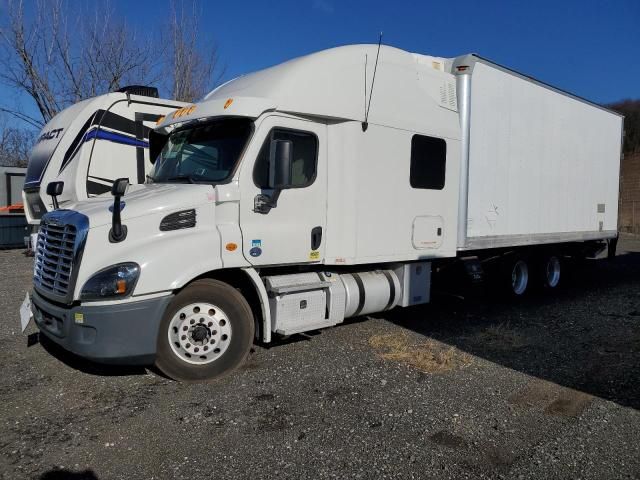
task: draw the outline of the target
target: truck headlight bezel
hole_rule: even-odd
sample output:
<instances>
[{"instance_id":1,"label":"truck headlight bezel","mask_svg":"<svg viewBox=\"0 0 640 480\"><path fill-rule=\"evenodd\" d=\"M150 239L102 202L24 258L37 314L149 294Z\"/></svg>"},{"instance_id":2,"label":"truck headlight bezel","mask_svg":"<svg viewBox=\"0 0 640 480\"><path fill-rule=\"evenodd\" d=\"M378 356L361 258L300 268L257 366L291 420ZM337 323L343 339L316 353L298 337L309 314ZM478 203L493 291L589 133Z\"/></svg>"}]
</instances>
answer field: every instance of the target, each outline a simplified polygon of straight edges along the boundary
<instances>
[{"instance_id":1,"label":"truck headlight bezel","mask_svg":"<svg viewBox=\"0 0 640 480\"><path fill-rule=\"evenodd\" d=\"M80 301L96 301L114 299L121 299L128 298L133 293L139 277L140 271L139 265L133 262L124 262L115 264L100 270L94 274L86 281L81 290Z\"/></svg>"}]
</instances>

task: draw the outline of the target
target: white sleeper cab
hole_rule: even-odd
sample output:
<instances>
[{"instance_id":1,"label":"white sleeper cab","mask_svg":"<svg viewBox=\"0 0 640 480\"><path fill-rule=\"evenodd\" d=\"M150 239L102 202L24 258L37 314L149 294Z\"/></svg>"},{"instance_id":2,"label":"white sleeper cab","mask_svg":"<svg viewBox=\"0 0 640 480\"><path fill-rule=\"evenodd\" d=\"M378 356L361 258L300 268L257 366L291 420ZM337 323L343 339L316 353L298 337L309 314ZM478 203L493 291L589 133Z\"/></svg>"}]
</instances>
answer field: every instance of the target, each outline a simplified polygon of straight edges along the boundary
<instances>
[{"instance_id":1,"label":"white sleeper cab","mask_svg":"<svg viewBox=\"0 0 640 480\"><path fill-rule=\"evenodd\" d=\"M565 258L594 255L608 245L611 254L616 244L619 172L623 118L616 113L472 54L450 59L410 53L386 46L352 45L323 51L234 79L211 92L201 102L174 110L149 133L152 167L144 184L132 185L124 177L113 182L110 193L63 205L42 216L36 252L33 291L25 301L43 335L70 351L98 362L152 364L174 379L198 381L219 377L243 363L254 341L270 343L276 335L288 335L336 325L351 317L429 302L433 271L460 271L461 281L480 282L488 271L514 297L522 296L534 283L551 290L559 285ZM69 187L52 181L46 187L53 206Z\"/></svg>"}]
</instances>

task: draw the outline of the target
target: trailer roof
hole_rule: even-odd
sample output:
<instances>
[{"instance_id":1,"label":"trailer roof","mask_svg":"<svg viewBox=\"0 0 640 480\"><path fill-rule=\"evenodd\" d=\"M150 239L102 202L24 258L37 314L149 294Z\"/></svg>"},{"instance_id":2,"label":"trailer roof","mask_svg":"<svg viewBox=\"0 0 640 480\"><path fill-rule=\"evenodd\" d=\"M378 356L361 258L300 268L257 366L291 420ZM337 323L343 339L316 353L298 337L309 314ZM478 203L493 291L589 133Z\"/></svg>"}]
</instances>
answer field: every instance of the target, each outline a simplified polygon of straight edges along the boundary
<instances>
[{"instance_id":1,"label":"trailer roof","mask_svg":"<svg viewBox=\"0 0 640 480\"><path fill-rule=\"evenodd\" d=\"M452 73L462 73L455 70L461 66L469 66L472 70L474 63L479 62L490 66L533 83L561 94L603 110L621 117L625 117L620 113L582 97L540 80L536 78L505 66L474 53L470 53L452 59Z\"/></svg>"}]
</instances>

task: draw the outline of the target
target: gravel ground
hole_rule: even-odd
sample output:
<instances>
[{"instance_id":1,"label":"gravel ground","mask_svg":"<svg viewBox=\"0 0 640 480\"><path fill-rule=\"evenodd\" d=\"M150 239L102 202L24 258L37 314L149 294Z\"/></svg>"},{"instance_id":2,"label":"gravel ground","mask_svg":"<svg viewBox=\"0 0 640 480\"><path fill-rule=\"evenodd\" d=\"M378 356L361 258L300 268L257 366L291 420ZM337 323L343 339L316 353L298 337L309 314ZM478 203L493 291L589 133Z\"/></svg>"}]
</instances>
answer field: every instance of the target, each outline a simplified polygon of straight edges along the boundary
<instances>
[{"instance_id":1,"label":"gravel ground","mask_svg":"<svg viewBox=\"0 0 640 480\"><path fill-rule=\"evenodd\" d=\"M221 381L202 385L181 385L141 369L106 367L90 364L65 354L44 341L29 346L19 330L18 308L30 284L31 260L18 251L0 251L0 306L2 326L0 341L0 479L70 479L317 478L450 478L583 479L640 478L640 240L622 239L616 261L594 260L576 268L562 290L551 297L536 292L517 305L494 299L472 302L439 293L428 306L397 310L306 336L299 336L266 349L258 346L244 369Z\"/></svg>"}]
</instances>

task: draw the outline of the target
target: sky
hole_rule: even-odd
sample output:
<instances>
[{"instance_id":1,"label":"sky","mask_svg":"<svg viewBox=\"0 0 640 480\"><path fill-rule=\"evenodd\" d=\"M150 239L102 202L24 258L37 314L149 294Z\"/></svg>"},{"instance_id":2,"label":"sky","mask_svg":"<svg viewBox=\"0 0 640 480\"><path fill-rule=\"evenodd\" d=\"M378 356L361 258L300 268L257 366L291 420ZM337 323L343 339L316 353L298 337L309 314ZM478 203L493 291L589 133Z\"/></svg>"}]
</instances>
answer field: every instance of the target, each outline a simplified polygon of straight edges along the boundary
<instances>
[{"instance_id":1,"label":"sky","mask_svg":"<svg viewBox=\"0 0 640 480\"><path fill-rule=\"evenodd\" d=\"M597 103L608 103L627 98L640 98L640 0L424 0L415 2L399 0L340 1L336 0L230 1L202 1L201 33L204 40L217 44L221 62L225 65L224 80L299 56L335 46L354 43L377 43L379 31L383 31L383 43L413 52L444 57L452 57L472 52ZM163 0L111 0L110 6L137 30L159 29L167 12L158 6L169 4ZM0 97L13 94L0 85ZM22 101L28 111L32 108L27 101Z\"/></svg>"}]
</instances>

